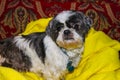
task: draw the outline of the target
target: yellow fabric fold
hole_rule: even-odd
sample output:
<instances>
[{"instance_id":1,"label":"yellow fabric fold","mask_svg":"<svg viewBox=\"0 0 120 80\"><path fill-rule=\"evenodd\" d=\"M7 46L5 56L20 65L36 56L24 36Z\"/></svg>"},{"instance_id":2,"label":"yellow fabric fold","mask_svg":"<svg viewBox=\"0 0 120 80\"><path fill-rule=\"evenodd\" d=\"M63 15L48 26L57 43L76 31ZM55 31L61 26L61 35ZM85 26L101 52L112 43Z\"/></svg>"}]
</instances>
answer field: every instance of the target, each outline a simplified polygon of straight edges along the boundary
<instances>
[{"instance_id":1,"label":"yellow fabric fold","mask_svg":"<svg viewBox=\"0 0 120 80\"><path fill-rule=\"evenodd\" d=\"M0 67L0 80L42 80L44 79L40 77L36 74L31 72L19 72L13 69L5 67Z\"/></svg>"},{"instance_id":2,"label":"yellow fabric fold","mask_svg":"<svg viewBox=\"0 0 120 80\"><path fill-rule=\"evenodd\" d=\"M113 40L107 36L107 35L100 31L95 31L92 27L91 29L87 37L86 36L85 44L85 48L82 59L79 65L76 70L72 73L67 75L66 78L66 80L116 80L120 80L120 78L118 77L118 74L120 77L120 74L118 71L116 76L116 70L117 72L120 68L120 63L118 51L120 50L120 43L118 41L114 40ZM119 78L119 79L118 79L117 78Z\"/></svg>"},{"instance_id":3,"label":"yellow fabric fold","mask_svg":"<svg viewBox=\"0 0 120 80\"><path fill-rule=\"evenodd\" d=\"M82 57L82 59L79 64L77 68L72 73L68 73L65 78L65 80L120 80L120 62L118 52L120 49L120 43L117 41L110 38L105 34L101 31L95 31L92 27L86 37L85 42L85 48ZM42 77L38 76L37 74L30 72L22 72L24 73L18 72L10 68L2 67L0 67L0 80L43 80ZM49 22L52 18L44 18L42 19L38 19L40 20L30 22L27 26L25 31L19 35L27 35L34 32L44 32Z\"/></svg>"},{"instance_id":4,"label":"yellow fabric fold","mask_svg":"<svg viewBox=\"0 0 120 80\"><path fill-rule=\"evenodd\" d=\"M27 35L34 32L44 32L46 30L46 26L47 27L49 22L52 18L53 17L49 18L42 18L35 21L31 21L26 27L25 31L22 33L20 34L23 35Z\"/></svg>"}]
</instances>

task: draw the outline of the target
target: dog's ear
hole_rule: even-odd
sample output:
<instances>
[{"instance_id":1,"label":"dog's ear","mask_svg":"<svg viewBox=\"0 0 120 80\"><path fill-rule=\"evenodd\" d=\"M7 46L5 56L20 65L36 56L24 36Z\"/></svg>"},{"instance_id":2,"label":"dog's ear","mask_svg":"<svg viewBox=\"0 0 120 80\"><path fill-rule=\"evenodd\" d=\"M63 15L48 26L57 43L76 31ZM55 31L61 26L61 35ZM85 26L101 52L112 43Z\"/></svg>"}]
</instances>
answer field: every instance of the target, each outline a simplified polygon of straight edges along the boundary
<instances>
[{"instance_id":1,"label":"dog's ear","mask_svg":"<svg viewBox=\"0 0 120 80\"><path fill-rule=\"evenodd\" d=\"M91 18L85 15L83 12L77 11L77 13L78 17L84 20L84 22L89 29L90 29L91 26L93 22Z\"/></svg>"},{"instance_id":2,"label":"dog's ear","mask_svg":"<svg viewBox=\"0 0 120 80\"><path fill-rule=\"evenodd\" d=\"M90 17L86 16L85 17L85 23L90 30L90 28L93 23L93 21Z\"/></svg>"},{"instance_id":3,"label":"dog's ear","mask_svg":"<svg viewBox=\"0 0 120 80\"><path fill-rule=\"evenodd\" d=\"M55 31L56 27L55 28L57 21L53 18L49 23L46 29L46 33L49 35L51 35L51 33Z\"/></svg>"},{"instance_id":4,"label":"dog's ear","mask_svg":"<svg viewBox=\"0 0 120 80\"><path fill-rule=\"evenodd\" d=\"M50 35L51 30L53 21L51 20L48 25L46 29L46 34Z\"/></svg>"}]
</instances>

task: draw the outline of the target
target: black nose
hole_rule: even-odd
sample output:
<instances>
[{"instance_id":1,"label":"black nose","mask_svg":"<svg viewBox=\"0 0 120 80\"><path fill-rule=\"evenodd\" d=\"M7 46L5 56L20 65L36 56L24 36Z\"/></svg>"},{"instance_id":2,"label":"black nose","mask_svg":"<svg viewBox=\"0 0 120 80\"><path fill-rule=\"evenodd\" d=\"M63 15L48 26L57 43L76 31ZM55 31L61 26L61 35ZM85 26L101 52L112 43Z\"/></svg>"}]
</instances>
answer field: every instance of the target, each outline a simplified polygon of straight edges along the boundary
<instances>
[{"instance_id":1,"label":"black nose","mask_svg":"<svg viewBox=\"0 0 120 80\"><path fill-rule=\"evenodd\" d=\"M65 30L64 33L66 35L68 35L72 32L69 30Z\"/></svg>"}]
</instances>

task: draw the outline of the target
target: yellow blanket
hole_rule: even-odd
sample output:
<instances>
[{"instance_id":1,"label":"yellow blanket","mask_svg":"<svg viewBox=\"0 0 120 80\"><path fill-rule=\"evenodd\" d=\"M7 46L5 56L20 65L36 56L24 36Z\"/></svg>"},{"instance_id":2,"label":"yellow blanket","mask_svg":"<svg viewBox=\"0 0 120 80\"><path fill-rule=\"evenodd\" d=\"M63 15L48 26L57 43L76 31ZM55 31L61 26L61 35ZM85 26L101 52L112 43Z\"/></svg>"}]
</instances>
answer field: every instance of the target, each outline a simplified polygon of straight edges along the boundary
<instances>
[{"instance_id":1,"label":"yellow blanket","mask_svg":"<svg viewBox=\"0 0 120 80\"><path fill-rule=\"evenodd\" d=\"M114 40L113 40L103 33L104 32L99 31L95 31L92 27L87 37L86 36L85 45L85 49L83 54L82 59L78 66L73 73L70 73L65 76L66 80L120 80L120 62L118 52L120 49L120 43L118 41ZM2 67L0 67L0 80L44 80L36 74L31 72L23 73L18 72L10 68ZM51 18L47 18L49 19L40 19L36 21L34 21L28 24L26 30L21 34L23 35L27 35L33 32L41 32L45 31L45 29L48 23Z\"/></svg>"}]
</instances>

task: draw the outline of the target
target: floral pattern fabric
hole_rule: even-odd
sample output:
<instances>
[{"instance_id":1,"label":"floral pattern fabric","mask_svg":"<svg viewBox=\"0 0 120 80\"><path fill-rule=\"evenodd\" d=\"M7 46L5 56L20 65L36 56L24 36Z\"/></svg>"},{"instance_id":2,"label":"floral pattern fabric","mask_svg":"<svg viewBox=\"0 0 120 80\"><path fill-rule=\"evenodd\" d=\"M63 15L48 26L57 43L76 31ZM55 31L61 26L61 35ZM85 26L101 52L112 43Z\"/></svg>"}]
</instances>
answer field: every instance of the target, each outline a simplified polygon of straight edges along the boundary
<instances>
[{"instance_id":1,"label":"floral pattern fabric","mask_svg":"<svg viewBox=\"0 0 120 80\"><path fill-rule=\"evenodd\" d=\"M40 18L50 17L54 16L58 13L64 10L76 10L81 11L86 15L92 18L93 20L93 27L97 30L103 31L104 32L113 39L120 41L120 0L0 0L0 39L1 39L13 36L18 34L24 31L26 27L27 24L31 21L36 20Z\"/></svg>"}]
</instances>

